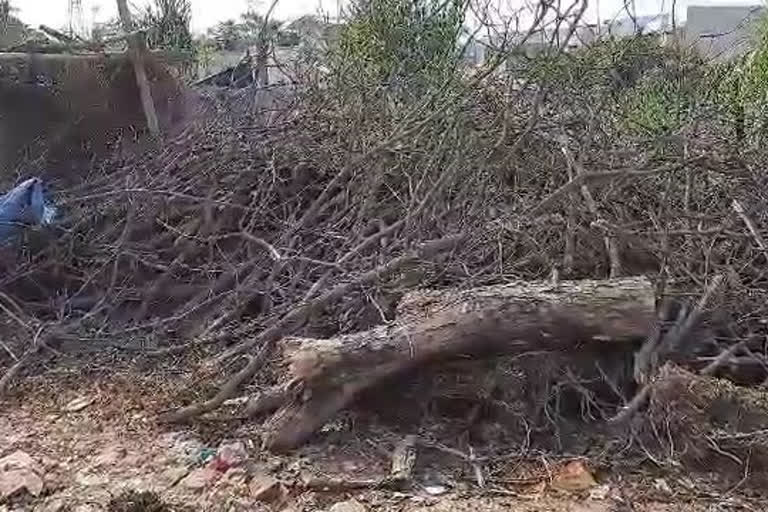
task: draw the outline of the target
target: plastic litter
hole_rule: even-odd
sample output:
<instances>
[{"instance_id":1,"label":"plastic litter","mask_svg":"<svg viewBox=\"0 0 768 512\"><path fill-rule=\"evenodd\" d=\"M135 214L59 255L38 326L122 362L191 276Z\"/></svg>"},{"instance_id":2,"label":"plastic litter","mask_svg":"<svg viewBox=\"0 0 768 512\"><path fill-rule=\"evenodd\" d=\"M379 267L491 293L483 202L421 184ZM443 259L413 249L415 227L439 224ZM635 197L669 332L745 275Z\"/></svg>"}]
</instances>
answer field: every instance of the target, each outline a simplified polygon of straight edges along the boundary
<instances>
[{"instance_id":1,"label":"plastic litter","mask_svg":"<svg viewBox=\"0 0 768 512\"><path fill-rule=\"evenodd\" d=\"M56 216L57 211L54 205L47 200L42 179L34 177L27 180L16 186L0 198L0 244L6 244L14 240L24 228L31 226L44 226L52 224Z\"/></svg>"}]
</instances>

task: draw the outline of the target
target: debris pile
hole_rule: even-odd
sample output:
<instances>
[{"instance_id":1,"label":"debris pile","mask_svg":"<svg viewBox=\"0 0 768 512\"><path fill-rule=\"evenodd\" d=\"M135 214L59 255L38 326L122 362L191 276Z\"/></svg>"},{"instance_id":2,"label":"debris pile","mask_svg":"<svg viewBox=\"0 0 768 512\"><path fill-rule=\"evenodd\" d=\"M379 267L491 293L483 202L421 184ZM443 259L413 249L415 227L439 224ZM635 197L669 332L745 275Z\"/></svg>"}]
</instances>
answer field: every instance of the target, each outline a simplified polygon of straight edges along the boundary
<instances>
[{"instance_id":1,"label":"debris pile","mask_svg":"<svg viewBox=\"0 0 768 512\"><path fill-rule=\"evenodd\" d=\"M460 357L468 347L446 325L459 325L493 353L505 341L539 341L525 367L540 367L539 419L551 428L570 403L571 417L602 422L645 406L644 396L655 409L664 394L652 384L666 362L756 386L768 377L764 354L768 300L763 269L768 253L762 232L768 210L762 152L740 152L717 119L683 145L659 149L622 133L596 136L581 103L564 106L556 95L543 106L552 116L536 124L536 94L522 93L513 102L493 81L461 97L427 98L406 110L383 91L336 91L309 84L266 113L251 97L238 108L219 108L144 155L95 162L83 184L58 192L57 243L28 246L0 277L0 302L7 313L0 362L6 368L0 390L44 359L106 353L154 358L200 350L210 358L205 377L223 382L211 399L186 405L163 419L185 421L217 409L254 378L266 390L249 416L278 410L274 423L306 428L285 414L314 419L310 429L295 437L302 441L372 384L414 369L406 360L430 365L443 356ZM487 314L511 311L493 300L491 286L515 281L535 282L540 291L516 302L515 315ZM590 289L619 291L592 295L604 309L574 312L578 300L558 302L554 290ZM640 276L647 275L638 309L609 310ZM591 350L561 350L562 333L574 335L570 349L622 339L624 344L593 359ZM455 342L449 354L436 349L421 359L406 351L435 346L435 331ZM323 376L327 401L311 400L301 393ZM341 341L356 341L361 352L346 358L333 350ZM356 371L328 372L330 367L367 356ZM656 323L653 298L673 304ZM509 324L514 318L532 319L527 332ZM275 347L303 357L273 358ZM417 298L408 293L425 288L436 289ZM242 367L241 354L253 356ZM409 312L402 305L420 303ZM409 345L413 332L422 336Z\"/></svg>"}]
</instances>

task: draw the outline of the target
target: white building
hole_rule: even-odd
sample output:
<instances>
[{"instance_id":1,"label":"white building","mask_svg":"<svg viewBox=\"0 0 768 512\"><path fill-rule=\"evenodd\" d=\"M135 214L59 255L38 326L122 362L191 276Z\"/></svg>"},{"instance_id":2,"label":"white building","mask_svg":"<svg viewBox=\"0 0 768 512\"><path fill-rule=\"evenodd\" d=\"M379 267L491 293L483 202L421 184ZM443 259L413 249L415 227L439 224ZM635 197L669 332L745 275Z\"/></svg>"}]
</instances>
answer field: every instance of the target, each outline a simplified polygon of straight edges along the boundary
<instances>
[{"instance_id":1,"label":"white building","mask_svg":"<svg viewBox=\"0 0 768 512\"><path fill-rule=\"evenodd\" d=\"M704 55L710 58L720 60L727 60L742 55L751 49L753 40L755 36L755 22L766 13L763 5L740 6L708 5L692 6L687 8L687 19L684 32L686 41L697 48Z\"/></svg>"}]
</instances>

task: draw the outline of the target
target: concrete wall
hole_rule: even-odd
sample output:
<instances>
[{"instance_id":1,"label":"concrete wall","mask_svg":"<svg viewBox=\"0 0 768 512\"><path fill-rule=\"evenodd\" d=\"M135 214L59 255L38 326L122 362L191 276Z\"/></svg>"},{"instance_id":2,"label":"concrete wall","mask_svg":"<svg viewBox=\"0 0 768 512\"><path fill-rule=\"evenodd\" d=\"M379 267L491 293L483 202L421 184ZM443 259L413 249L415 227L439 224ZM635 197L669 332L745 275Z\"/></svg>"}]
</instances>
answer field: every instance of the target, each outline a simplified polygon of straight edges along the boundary
<instances>
[{"instance_id":1,"label":"concrete wall","mask_svg":"<svg viewBox=\"0 0 768 512\"><path fill-rule=\"evenodd\" d=\"M689 6L687 10L687 19L685 27L685 39L687 43L695 46L703 55L716 60L728 60L744 54L751 48L755 20L765 13L764 7L757 5L752 6Z\"/></svg>"},{"instance_id":2,"label":"concrete wall","mask_svg":"<svg viewBox=\"0 0 768 512\"><path fill-rule=\"evenodd\" d=\"M109 154L116 149L116 141L136 138L146 124L132 66L123 54L106 56L98 55L74 56L50 54L15 54L1 53L0 58L0 175L4 176L27 164L42 166L34 172L54 172L62 177L73 170L85 168L92 157ZM175 125L185 116L186 101L181 87L168 67L152 59L147 59L147 73L152 85L152 92L159 119L164 132Z\"/></svg>"}]
</instances>

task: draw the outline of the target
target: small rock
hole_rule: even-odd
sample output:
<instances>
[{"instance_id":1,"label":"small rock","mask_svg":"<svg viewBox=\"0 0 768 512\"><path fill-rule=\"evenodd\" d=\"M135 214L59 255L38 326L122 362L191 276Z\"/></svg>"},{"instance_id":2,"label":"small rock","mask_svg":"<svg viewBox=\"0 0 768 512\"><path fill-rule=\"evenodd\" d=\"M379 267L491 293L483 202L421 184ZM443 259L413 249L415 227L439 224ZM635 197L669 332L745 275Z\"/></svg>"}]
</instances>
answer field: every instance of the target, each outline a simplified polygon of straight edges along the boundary
<instances>
[{"instance_id":1,"label":"small rock","mask_svg":"<svg viewBox=\"0 0 768 512\"><path fill-rule=\"evenodd\" d=\"M657 478L654 482L654 488L659 491L663 493L671 495L673 492L669 484L665 479L661 478Z\"/></svg>"},{"instance_id":2,"label":"small rock","mask_svg":"<svg viewBox=\"0 0 768 512\"><path fill-rule=\"evenodd\" d=\"M438 496L446 493L448 489L444 486L440 485L430 485L424 487L424 491L428 494L432 496Z\"/></svg>"},{"instance_id":3,"label":"small rock","mask_svg":"<svg viewBox=\"0 0 768 512\"><path fill-rule=\"evenodd\" d=\"M356 500L354 499L336 503L330 507L329 512L366 512L366 507Z\"/></svg>"},{"instance_id":4,"label":"small rock","mask_svg":"<svg viewBox=\"0 0 768 512\"><path fill-rule=\"evenodd\" d=\"M36 497L42 493L43 487L42 471L32 458L26 452L18 451L0 459L0 501L8 498L21 492L26 492Z\"/></svg>"},{"instance_id":5,"label":"small rock","mask_svg":"<svg viewBox=\"0 0 768 512\"><path fill-rule=\"evenodd\" d=\"M14 452L0 460L0 470L27 468L39 473L41 472L41 469L31 456L25 452L19 450Z\"/></svg>"},{"instance_id":6,"label":"small rock","mask_svg":"<svg viewBox=\"0 0 768 512\"><path fill-rule=\"evenodd\" d=\"M111 466L115 464L126 456L127 452L124 447L117 445L112 445L106 447L95 459L94 467Z\"/></svg>"},{"instance_id":7,"label":"small rock","mask_svg":"<svg viewBox=\"0 0 768 512\"><path fill-rule=\"evenodd\" d=\"M80 397L71 401L64 407L64 411L71 413L78 412L86 408L95 402L95 397Z\"/></svg>"},{"instance_id":8,"label":"small rock","mask_svg":"<svg viewBox=\"0 0 768 512\"><path fill-rule=\"evenodd\" d=\"M47 456L43 456L39 458L42 466L45 471L50 471L59 467L60 466L59 462Z\"/></svg>"},{"instance_id":9,"label":"small rock","mask_svg":"<svg viewBox=\"0 0 768 512\"><path fill-rule=\"evenodd\" d=\"M609 485L601 485L591 490L589 495L590 499L598 501L604 500L609 496L611 489Z\"/></svg>"},{"instance_id":10,"label":"small rock","mask_svg":"<svg viewBox=\"0 0 768 512\"><path fill-rule=\"evenodd\" d=\"M75 479L78 484L84 487L92 487L103 486L109 483L109 480L106 475L100 474L90 474L82 472L77 474Z\"/></svg>"},{"instance_id":11,"label":"small rock","mask_svg":"<svg viewBox=\"0 0 768 512\"><path fill-rule=\"evenodd\" d=\"M82 504L84 505L80 505L73 509L73 512L96 512L97 509L92 506L87 504Z\"/></svg>"},{"instance_id":12,"label":"small rock","mask_svg":"<svg viewBox=\"0 0 768 512\"><path fill-rule=\"evenodd\" d=\"M282 490L280 482L271 476L265 475L260 475L253 478L249 484L249 489L251 497L259 501L266 502L273 502L279 499L282 494Z\"/></svg>"},{"instance_id":13,"label":"small rock","mask_svg":"<svg viewBox=\"0 0 768 512\"><path fill-rule=\"evenodd\" d=\"M574 460L567 463L557 470L552 482L552 487L561 490L575 492L584 491L598 485L596 481L584 462L578 460Z\"/></svg>"},{"instance_id":14,"label":"small rock","mask_svg":"<svg viewBox=\"0 0 768 512\"><path fill-rule=\"evenodd\" d=\"M225 484L237 486L241 485L245 483L247 476L246 468L238 467L236 468L230 468L222 477L220 481Z\"/></svg>"},{"instance_id":15,"label":"small rock","mask_svg":"<svg viewBox=\"0 0 768 512\"><path fill-rule=\"evenodd\" d=\"M109 489L113 492L119 491L136 493L151 492L157 490L158 482L149 480L145 477L134 477L130 478L122 479L113 486Z\"/></svg>"},{"instance_id":16,"label":"small rock","mask_svg":"<svg viewBox=\"0 0 768 512\"><path fill-rule=\"evenodd\" d=\"M180 485L188 489L199 490L209 486L218 478L219 473L209 468L200 468L192 471L178 483Z\"/></svg>"},{"instance_id":17,"label":"small rock","mask_svg":"<svg viewBox=\"0 0 768 512\"><path fill-rule=\"evenodd\" d=\"M42 493L43 487L43 481L39 476L29 469L19 469L2 472L0 472L0 498L5 499L24 491L36 497Z\"/></svg>"},{"instance_id":18,"label":"small rock","mask_svg":"<svg viewBox=\"0 0 768 512\"><path fill-rule=\"evenodd\" d=\"M66 504L63 498L55 498L46 502L38 508L35 509L36 512L64 512L66 509Z\"/></svg>"},{"instance_id":19,"label":"small rock","mask_svg":"<svg viewBox=\"0 0 768 512\"><path fill-rule=\"evenodd\" d=\"M172 467L166 469L159 475L160 484L168 488L172 487L176 485L185 477L191 472L185 467Z\"/></svg>"}]
</instances>

